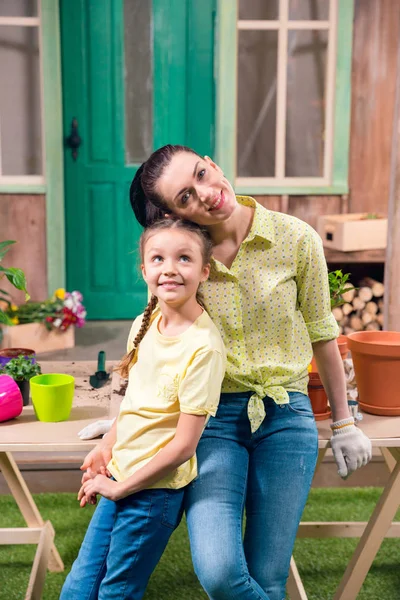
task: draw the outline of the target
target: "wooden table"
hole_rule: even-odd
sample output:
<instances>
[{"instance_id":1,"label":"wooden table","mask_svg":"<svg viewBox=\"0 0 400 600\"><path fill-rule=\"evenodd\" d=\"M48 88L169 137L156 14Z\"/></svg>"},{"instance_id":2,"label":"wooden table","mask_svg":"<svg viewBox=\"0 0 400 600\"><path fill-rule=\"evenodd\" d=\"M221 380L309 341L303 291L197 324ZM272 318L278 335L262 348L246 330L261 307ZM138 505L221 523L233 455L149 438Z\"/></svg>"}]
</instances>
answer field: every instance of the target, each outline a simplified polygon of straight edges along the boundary
<instances>
[{"instance_id":1,"label":"wooden table","mask_svg":"<svg viewBox=\"0 0 400 600\"><path fill-rule=\"evenodd\" d=\"M368 522L301 522L297 537L319 538L330 537L352 537L360 539L332 600L356 600L373 561L385 537L400 538L400 522L393 523L393 519L400 505L400 417L387 417L364 414L359 426L371 440L373 448L379 448L391 473L390 477ZM291 600L308 600L295 564L292 557L290 575L288 585L288 591ZM327 450L330 446L330 420L317 422L319 437L319 454L317 468L321 463Z\"/></svg>"},{"instance_id":2,"label":"wooden table","mask_svg":"<svg viewBox=\"0 0 400 600\"><path fill-rule=\"evenodd\" d=\"M36 420L32 406L25 407L21 416L6 423L0 423L0 468L27 524L27 528L0 529L0 544L18 544L37 543L38 545L25 599L40 600L47 566L53 571L63 571L63 563L54 544L54 531L50 522L44 522L12 456L12 452L21 451L43 452L66 451L90 451L99 440L81 441L77 435L79 430L95 420L112 418L117 415L122 395L122 383L118 374L114 373L110 383L96 391L89 385L89 375L96 371L96 362L41 362L43 372L69 373L75 376L75 395L70 420L58 423L42 423ZM400 417L381 417L365 414L360 426L370 438L374 447L380 448L391 474L369 522L300 523L298 537L360 537L359 543L335 593L334 600L355 600L382 542L385 537L400 537L400 523L392 523L400 502ZM293 559L292 559L288 590L291 600L307 600L306 594ZM331 434L328 421L317 422L319 434L319 466L328 448Z\"/></svg>"},{"instance_id":3,"label":"wooden table","mask_svg":"<svg viewBox=\"0 0 400 600\"><path fill-rule=\"evenodd\" d=\"M14 498L27 525L25 528L0 528L0 544L38 544L26 594L25 600L40 600L42 593L47 566L52 571L62 571L65 567L54 543L54 529L49 521L44 522L13 457L11 452L24 451L38 452L83 451L90 451L99 440L81 441L77 434L83 427L96 420L113 418L118 412L121 399L122 383L118 374L114 373L105 386L96 390L92 388L88 377L96 371L96 362L47 362L41 361L42 373L67 373L75 376L75 394L71 414L68 421L56 423L37 422L32 405L25 406L20 417L0 424L0 468ZM108 370L112 369L114 363L107 362Z\"/></svg>"}]
</instances>

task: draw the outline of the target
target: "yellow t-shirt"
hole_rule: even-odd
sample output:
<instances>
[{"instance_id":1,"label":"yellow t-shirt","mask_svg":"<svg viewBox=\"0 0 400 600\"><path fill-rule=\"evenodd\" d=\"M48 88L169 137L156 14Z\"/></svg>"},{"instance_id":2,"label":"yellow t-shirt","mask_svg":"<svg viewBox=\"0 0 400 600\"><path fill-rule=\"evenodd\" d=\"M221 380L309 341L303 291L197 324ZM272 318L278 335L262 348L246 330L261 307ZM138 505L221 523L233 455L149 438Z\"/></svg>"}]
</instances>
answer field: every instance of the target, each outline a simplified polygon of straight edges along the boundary
<instances>
[{"instance_id":1,"label":"yellow t-shirt","mask_svg":"<svg viewBox=\"0 0 400 600\"><path fill-rule=\"evenodd\" d=\"M130 369L127 391L121 404L117 424L117 435L108 469L117 481L125 480L148 462L173 439L181 412L190 414L216 416L226 364L226 354L220 334L205 310L188 329L177 337L168 337L160 334L158 326L162 314L157 311L149 328L141 342L133 365ZM197 475L196 455L149 488L180 488L191 482ZM128 352L132 349L134 339L140 327L144 315L140 315L133 323L128 341Z\"/></svg>"},{"instance_id":2,"label":"yellow t-shirt","mask_svg":"<svg viewBox=\"0 0 400 600\"><path fill-rule=\"evenodd\" d=\"M255 208L253 221L249 234L243 242L230 269L212 258L210 277L201 287L207 310L221 334L227 351L227 366L222 392L254 391L248 405L248 411L252 432L258 428L265 416L262 399L267 395L280 404L289 402L288 391L297 391L307 394L308 373L307 369L312 357L312 343L337 338L338 326L331 312L327 268L320 237L308 224L292 216L267 210L251 198L238 196L238 203Z\"/></svg>"}]
</instances>

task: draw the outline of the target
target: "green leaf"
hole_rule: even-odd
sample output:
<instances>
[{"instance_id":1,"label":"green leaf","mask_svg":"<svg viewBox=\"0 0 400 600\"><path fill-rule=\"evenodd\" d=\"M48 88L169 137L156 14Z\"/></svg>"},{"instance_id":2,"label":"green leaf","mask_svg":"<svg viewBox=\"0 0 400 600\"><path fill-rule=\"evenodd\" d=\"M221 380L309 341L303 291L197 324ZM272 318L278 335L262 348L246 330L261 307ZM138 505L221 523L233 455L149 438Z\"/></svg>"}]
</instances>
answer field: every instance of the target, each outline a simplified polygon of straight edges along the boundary
<instances>
[{"instance_id":1,"label":"green leaf","mask_svg":"<svg viewBox=\"0 0 400 600\"><path fill-rule=\"evenodd\" d=\"M27 291L26 286L26 278L24 273L21 269L17 268L9 268L5 270L5 274L7 278L14 287L25 292L25 298L27 301L30 297Z\"/></svg>"},{"instance_id":2,"label":"green leaf","mask_svg":"<svg viewBox=\"0 0 400 600\"><path fill-rule=\"evenodd\" d=\"M6 240L8 241L0 242L0 262L2 259L8 251L10 246L13 244L17 243L16 242L11 240Z\"/></svg>"},{"instance_id":3,"label":"green leaf","mask_svg":"<svg viewBox=\"0 0 400 600\"><path fill-rule=\"evenodd\" d=\"M5 325L13 325L13 324L10 318L1 310L0 311L0 323L4 324Z\"/></svg>"}]
</instances>

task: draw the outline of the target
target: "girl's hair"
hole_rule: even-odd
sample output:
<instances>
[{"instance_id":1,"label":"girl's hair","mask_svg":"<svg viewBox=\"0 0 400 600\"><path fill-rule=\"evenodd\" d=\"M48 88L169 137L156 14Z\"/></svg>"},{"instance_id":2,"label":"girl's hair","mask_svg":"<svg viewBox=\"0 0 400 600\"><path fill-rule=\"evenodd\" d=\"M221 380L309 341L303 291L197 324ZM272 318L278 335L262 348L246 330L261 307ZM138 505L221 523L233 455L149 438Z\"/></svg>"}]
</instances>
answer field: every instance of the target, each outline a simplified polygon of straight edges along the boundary
<instances>
[{"instance_id":1,"label":"girl's hair","mask_svg":"<svg viewBox=\"0 0 400 600\"><path fill-rule=\"evenodd\" d=\"M198 153L186 146L169 144L157 149L139 168L135 175L130 187L130 202L137 220L144 228L160 219L164 218L166 212L170 212L169 208L157 191L157 183L163 172L170 163L174 155L181 152L187 152L203 158Z\"/></svg>"},{"instance_id":2,"label":"girl's hair","mask_svg":"<svg viewBox=\"0 0 400 600\"><path fill-rule=\"evenodd\" d=\"M142 262L144 258L144 250L147 240L159 231L170 229L177 229L187 231L192 234L197 236L201 243L203 263L204 266L210 262L212 253L212 241L210 236L206 229L192 222L173 218L156 221L149 225L141 235L139 245ZM133 342L133 347L131 351L124 356L117 369L123 378L127 378L131 364L134 358L140 344L151 323L151 318L154 310L158 302L158 298L153 294L143 314L141 326ZM198 289L196 296L197 302L204 308L204 301Z\"/></svg>"}]
</instances>

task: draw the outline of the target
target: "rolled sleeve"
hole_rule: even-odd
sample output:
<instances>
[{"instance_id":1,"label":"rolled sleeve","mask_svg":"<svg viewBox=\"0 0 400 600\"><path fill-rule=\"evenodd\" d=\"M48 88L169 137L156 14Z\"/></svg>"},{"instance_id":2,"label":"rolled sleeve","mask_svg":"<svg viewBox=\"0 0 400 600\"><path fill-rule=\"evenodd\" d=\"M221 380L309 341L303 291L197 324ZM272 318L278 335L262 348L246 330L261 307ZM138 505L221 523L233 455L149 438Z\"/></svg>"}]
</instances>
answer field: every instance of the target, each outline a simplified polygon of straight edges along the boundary
<instances>
[{"instance_id":1,"label":"rolled sleeve","mask_svg":"<svg viewBox=\"0 0 400 600\"><path fill-rule=\"evenodd\" d=\"M218 407L221 391L221 387L225 372L225 359L220 352L214 350L210 350L196 355L188 367L180 384L178 394L181 412L191 414L215 416Z\"/></svg>"},{"instance_id":2,"label":"rolled sleeve","mask_svg":"<svg viewBox=\"0 0 400 600\"><path fill-rule=\"evenodd\" d=\"M311 343L319 341L326 341L337 338L339 334L339 328L331 311L328 272L321 239L311 227L307 226L305 233L300 242L298 248L297 274L298 304L307 328Z\"/></svg>"}]
</instances>

